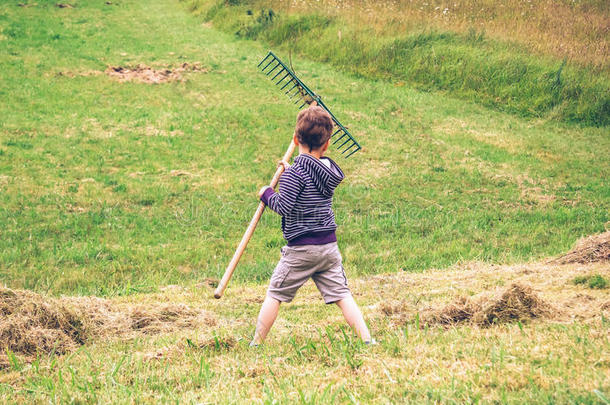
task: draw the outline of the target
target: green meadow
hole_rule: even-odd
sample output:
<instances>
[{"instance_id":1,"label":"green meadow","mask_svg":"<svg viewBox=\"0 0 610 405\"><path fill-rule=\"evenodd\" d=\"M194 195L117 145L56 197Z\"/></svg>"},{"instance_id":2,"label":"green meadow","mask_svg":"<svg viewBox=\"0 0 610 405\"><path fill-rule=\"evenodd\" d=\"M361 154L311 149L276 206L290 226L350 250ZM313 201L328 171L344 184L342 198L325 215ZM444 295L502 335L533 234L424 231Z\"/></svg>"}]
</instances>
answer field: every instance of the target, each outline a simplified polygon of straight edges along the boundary
<instances>
[{"instance_id":1,"label":"green meadow","mask_svg":"<svg viewBox=\"0 0 610 405\"><path fill-rule=\"evenodd\" d=\"M100 296L126 303L173 301L204 308L218 316L218 328L90 343L66 357L42 354L33 363L17 358L0 375L0 399L9 402L145 403L149 402L240 403L258 398L263 403L471 403L608 403L608 319L597 310L591 321L525 325L421 329L414 312L399 326L378 314L379 295L388 286L374 277L418 283L418 290L391 289L393 299L446 304L456 296L441 271L430 272L441 281L428 278L429 269L447 269L448 275L474 262L487 266L537 262L569 250L579 237L604 232L610 222L610 148L607 77L581 66L565 68L581 89L562 87L548 97L537 92L536 76L562 63L486 42L491 58L477 54L482 67L467 74L484 76L506 60L531 66L523 82L529 92L496 100L510 76L492 79L480 90L437 82L441 78L397 75L400 53L390 55L394 64L374 66L373 54L355 54L356 41L335 58L320 56L330 33L314 46L310 30L293 49L279 36L284 24L255 35L234 34L244 7L212 2L189 3L172 0L77 0L62 8L48 0L0 3L0 283L8 288L29 290L49 296ZM226 300L210 302L211 290L201 284L221 277L258 203L257 191L270 180L291 139L297 110L256 66L270 49L291 62L300 78L318 93L364 148L347 160L331 149L330 153L347 175L335 195L338 236L348 276L360 292L364 311L381 343L377 348L365 347L342 330L338 311L320 305L313 290L303 293L312 299L285 307L272 344L254 354L246 347L263 292L283 245L279 216L266 211L229 286ZM155 84L118 80L105 73L110 66L174 69L188 62L202 69L182 72L181 79ZM461 37L430 34L418 57L425 58L426 46L452 53L478 51ZM570 269L570 280L555 281L553 291L586 292L602 303L608 291L572 281L579 271ZM465 287L469 295L506 284L493 272ZM167 285L179 285L187 293L162 292ZM590 273L609 279L607 264ZM387 49L388 37L366 49ZM196 341L210 338L217 343L199 347ZM160 351L164 354L152 362L146 354ZM344 68L350 57L357 58L353 68ZM540 95L533 109L523 107ZM456 60L445 58L449 70Z\"/></svg>"},{"instance_id":2,"label":"green meadow","mask_svg":"<svg viewBox=\"0 0 610 405\"><path fill-rule=\"evenodd\" d=\"M257 204L256 190L268 182L291 137L297 111L255 66L267 51L266 45L218 32L187 12L183 4L162 2L148 4L81 2L73 8L57 8L53 2L40 2L28 8L9 3L2 5L1 141L0 270L6 285L44 292L107 295L153 290L157 285L187 283L221 275ZM423 270L473 260L508 263L540 258L567 250L579 236L602 232L609 219L609 140L607 128L570 126L556 121L528 120L448 97L342 73L330 66L294 56L292 63L302 79L317 91L365 148L347 160L335 155L348 177L335 196L341 246L352 275ZM266 282L283 241L277 216L266 213L241 263L235 281ZM109 66L177 66L185 62L199 62L208 72L185 73L185 81L151 85L133 82L121 83L101 73Z\"/></svg>"}]
</instances>

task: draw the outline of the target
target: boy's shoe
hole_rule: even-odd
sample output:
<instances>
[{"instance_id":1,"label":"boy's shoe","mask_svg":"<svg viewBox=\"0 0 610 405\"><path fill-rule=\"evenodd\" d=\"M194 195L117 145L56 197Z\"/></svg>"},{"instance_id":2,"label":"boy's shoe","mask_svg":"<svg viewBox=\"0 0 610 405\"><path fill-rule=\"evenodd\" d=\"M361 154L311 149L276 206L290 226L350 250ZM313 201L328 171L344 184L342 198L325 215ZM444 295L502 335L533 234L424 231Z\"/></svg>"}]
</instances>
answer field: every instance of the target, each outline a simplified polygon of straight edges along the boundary
<instances>
[{"instance_id":1,"label":"boy's shoe","mask_svg":"<svg viewBox=\"0 0 610 405\"><path fill-rule=\"evenodd\" d=\"M253 347L255 348L260 346L260 344L256 343L253 341L251 341L249 345L249 347Z\"/></svg>"},{"instance_id":2,"label":"boy's shoe","mask_svg":"<svg viewBox=\"0 0 610 405\"><path fill-rule=\"evenodd\" d=\"M371 345L369 346L377 345L377 341L373 338L372 337L370 341L364 341L365 345Z\"/></svg>"}]
</instances>

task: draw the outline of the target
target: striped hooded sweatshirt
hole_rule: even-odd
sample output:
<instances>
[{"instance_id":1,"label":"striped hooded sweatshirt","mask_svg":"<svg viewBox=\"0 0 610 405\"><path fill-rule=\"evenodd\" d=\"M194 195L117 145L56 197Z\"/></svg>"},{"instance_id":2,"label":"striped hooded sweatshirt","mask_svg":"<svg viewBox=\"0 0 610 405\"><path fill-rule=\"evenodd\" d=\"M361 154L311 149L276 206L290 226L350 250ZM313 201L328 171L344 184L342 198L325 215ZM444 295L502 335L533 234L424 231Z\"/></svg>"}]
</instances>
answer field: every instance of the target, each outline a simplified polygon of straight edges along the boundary
<instances>
[{"instance_id":1,"label":"striped hooded sweatshirt","mask_svg":"<svg viewBox=\"0 0 610 405\"><path fill-rule=\"evenodd\" d=\"M334 190L344 178L343 172L334 161L326 157L319 159L307 154L301 154L295 158L294 163L283 173L280 179L279 192L275 192L272 188L267 188L260 199L271 209L282 216L282 229L284 237L288 242L288 246L314 244L319 245L337 241L335 231L337 227L331 206ZM321 160L327 158L327 162ZM328 167L325 163L329 163Z\"/></svg>"}]
</instances>

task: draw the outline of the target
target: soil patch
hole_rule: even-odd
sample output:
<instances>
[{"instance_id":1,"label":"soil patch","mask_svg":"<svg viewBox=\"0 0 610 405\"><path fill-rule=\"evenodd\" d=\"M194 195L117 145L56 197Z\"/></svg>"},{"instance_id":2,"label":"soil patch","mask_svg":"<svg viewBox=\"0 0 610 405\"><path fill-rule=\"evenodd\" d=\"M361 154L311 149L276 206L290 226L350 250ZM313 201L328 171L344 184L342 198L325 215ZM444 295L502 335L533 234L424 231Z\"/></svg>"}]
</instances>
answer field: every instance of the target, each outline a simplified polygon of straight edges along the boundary
<instances>
[{"instance_id":1,"label":"soil patch","mask_svg":"<svg viewBox=\"0 0 610 405\"><path fill-rule=\"evenodd\" d=\"M0 287L0 353L4 353L8 350L21 355L32 356L38 353L51 353L64 354L93 339L112 336L129 337L144 334L167 333L178 329L211 326L216 324L215 318L207 312L195 309L183 304L144 304L120 306L108 300L92 297L77 297L49 298L29 291L15 290ZM0 367L7 362L0 359Z\"/></svg>"},{"instance_id":2,"label":"soil patch","mask_svg":"<svg viewBox=\"0 0 610 405\"><path fill-rule=\"evenodd\" d=\"M545 318L550 317L558 312L552 306L543 300L528 286L514 283L497 297L476 299L461 297L454 302L439 310L431 310L423 315L424 322L428 324L439 324L449 326L464 323L471 323L483 327L488 327L495 324L521 321L522 322L538 318Z\"/></svg>"},{"instance_id":3,"label":"soil patch","mask_svg":"<svg viewBox=\"0 0 610 405\"><path fill-rule=\"evenodd\" d=\"M610 230L601 234L587 237L579 240L571 251L550 261L550 263L559 264L580 263L582 264L596 262L605 262L610 261Z\"/></svg>"},{"instance_id":4,"label":"soil patch","mask_svg":"<svg viewBox=\"0 0 610 405\"><path fill-rule=\"evenodd\" d=\"M105 71L107 75L121 82L133 81L151 84L155 84L173 81L182 81L184 72L206 72L209 70L201 66L197 63L186 63L174 68L154 68L141 64L134 67L112 66L108 67Z\"/></svg>"}]
</instances>

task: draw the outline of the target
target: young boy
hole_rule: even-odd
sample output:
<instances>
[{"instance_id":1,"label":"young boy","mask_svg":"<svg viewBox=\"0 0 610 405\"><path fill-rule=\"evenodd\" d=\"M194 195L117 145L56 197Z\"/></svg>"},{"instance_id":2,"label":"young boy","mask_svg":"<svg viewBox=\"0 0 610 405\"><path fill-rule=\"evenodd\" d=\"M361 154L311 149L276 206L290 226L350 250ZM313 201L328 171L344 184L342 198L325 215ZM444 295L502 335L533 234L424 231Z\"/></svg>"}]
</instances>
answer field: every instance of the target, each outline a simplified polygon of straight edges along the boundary
<instances>
[{"instance_id":1,"label":"young boy","mask_svg":"<svg viewBox=\"0 0 610 405\"><path fill-rule=\"evenodd\" d=\"M336 163L323 155L329 146L333 123L328 113L322 108L314 104L298 114L293 142L298 145L299 153L292 166L285 162L279 162L286 168L280 180L279 193L268 186L261 188L259 198L270 208L282 216L282 230L287 243L281 250L282 256L273 273L258 319L255 334L250 346L256 346L264 341L277 316L281 302L291 302L299 288L312 277L326 304L335 303L340 307L347 322L367 345L373 342L362 315L349 290L335 233L337 227L331 206L334 190L344 178L344 174Z\"/></svg>"}]
</instances>

